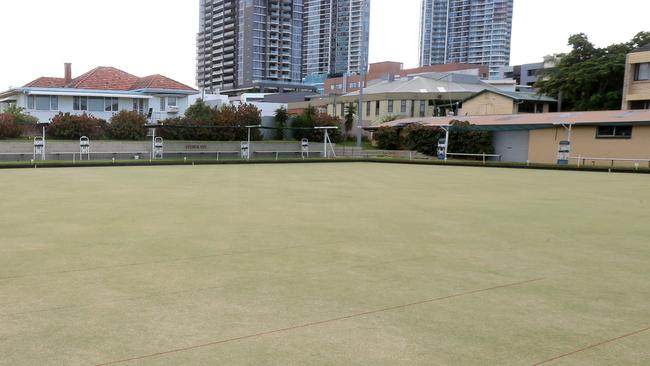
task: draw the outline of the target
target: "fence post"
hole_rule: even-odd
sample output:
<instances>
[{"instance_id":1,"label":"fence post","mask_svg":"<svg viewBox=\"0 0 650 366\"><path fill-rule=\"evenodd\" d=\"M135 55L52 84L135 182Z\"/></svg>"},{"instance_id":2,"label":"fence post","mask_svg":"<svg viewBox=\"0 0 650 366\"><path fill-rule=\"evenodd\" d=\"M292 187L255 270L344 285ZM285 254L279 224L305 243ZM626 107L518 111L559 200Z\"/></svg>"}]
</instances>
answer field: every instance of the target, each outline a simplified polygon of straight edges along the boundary
<instances>
[{"instance_id":1,"label":"fence post","mask_svg":"<svg viewBox=\"0 0 650 366\"><path fill-rule=\"evenodd\" d=\"M486 165L486 155L487 154L483 153L483 165Z\"/></svg>"}]
</instances>

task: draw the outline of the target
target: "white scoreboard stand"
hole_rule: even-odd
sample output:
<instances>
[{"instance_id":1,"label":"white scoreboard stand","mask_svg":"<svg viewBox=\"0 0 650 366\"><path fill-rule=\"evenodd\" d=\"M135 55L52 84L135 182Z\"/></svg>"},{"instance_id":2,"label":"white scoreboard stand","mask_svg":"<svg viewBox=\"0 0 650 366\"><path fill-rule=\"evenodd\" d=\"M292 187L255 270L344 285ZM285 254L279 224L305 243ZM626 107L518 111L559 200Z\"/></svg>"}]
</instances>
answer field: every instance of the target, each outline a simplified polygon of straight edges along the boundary
<instances>
[{"instance_id":1,"label":"white scoreboard stand","mask_svg":"<svg viewBox=\"0 0 650 366\"><path fill-rule=\"evenodd\" d=\"M80 139L80 160L84 160L84 155L86 158L86 160L90 160L90 140L87 136L82 136Z\"/></svg>"},{"instance_id":2,"label":"white scoreboard stand","mask_svg":"<svg viewBox=\"0 0 650 366\"><path fill-rule=\"evenodd\" d=\"M305 138L303 138L301 142L301 153L302 159L310 158L309 157L309 140Z\"/></svg>"},{"instance_id":3,"label":"white scoreboard stand","mask_svg":"<svg viewBox=\"0 0 650 366\"><path fill-rule=\"evenodd\" d=\"M156 137L154 138L153 149L153 159L163 159L164 157L164 139L161 137Z\"/></svg>"},{"instance_id":4,"label":"white scoreboard stand","mask_svg":"<svg viewBox=\"0 0 650 366\"><path fill-rule=\"evenodd\" d=\"M240 153L241 159L250 160L250 145L248 141L242 141L240 145Z\"/></svg>"},{"instance_id":5,"label":"white scoreboard stand","mask_svg":"<svg viewBox=\"0 0 650 366\"><path fill-rule=\"evenodd\" d=\"M46 157L45 142L45 141L44 137L36 136L38 137L34 137L33 156L33 160L38 160L36 159L45 160Z\"/></svg>"}]
</instances>

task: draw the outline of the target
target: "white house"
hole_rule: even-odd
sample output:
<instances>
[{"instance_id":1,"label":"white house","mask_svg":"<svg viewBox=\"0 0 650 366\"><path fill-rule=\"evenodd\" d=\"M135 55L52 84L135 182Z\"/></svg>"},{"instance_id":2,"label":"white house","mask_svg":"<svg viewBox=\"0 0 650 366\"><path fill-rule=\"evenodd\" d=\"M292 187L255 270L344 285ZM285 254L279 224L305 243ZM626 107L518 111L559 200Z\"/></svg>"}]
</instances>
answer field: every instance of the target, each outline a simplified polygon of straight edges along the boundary
<instances>
[{"instance_id":1,"label":"white house","mask_svg":"<svg viewBox=\"0 0 650 366\"><path fill-rule=\"evenodd\" d=\"M151 113L151 122L184 115L183 114L189 105L189 97L200 93L193 88L161 75L153 75L141 78L112 67L98 67L72 79L71 64L65 64L65 78L49 77L41 77L19 88L13 88L0 93L0 111L10 104L15 104L23 108L42 123L49 122L52 117L61 112L76 114L86 113L108 121L116 113L122 110L131 110L146 114Z\"/></svg>"}]
</instances>

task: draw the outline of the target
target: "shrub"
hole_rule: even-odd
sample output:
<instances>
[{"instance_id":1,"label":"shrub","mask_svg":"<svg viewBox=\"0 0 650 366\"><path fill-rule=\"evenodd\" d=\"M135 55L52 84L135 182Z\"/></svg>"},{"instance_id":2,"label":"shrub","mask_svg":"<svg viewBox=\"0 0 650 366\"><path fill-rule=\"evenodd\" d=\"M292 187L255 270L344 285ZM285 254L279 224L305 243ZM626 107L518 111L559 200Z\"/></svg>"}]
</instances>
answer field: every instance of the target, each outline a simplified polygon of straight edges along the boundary
<instances>
[{"instance_id":1,"label":"shrub","mask_svg":"<svg viewBox=\"0 0 650 366\"><path fill-rule=\"evenodd\" d=\"M103 137L106 128L102 121L90 115L85 114L79 115L75 115L68 113L60 113L53 117L47 132L48 136L52 138L65 139L78 139L83 136L96 139Z\"/></svg>"},{"instance_id":2,"label":"shrub","mask_svg":"<svg viewBox=\"0 0 650 366\"><path fill-rule=\"evenodd\" d=\"M5 108L4 113L11 115L15 118L15 122L20 125L34 125L38 123L38 119L36 117L32 116L25 112L25 109L14 104L11 104Z\"/></svg>"},{"instance_id":3,"label":"shrub","mask_svg":"<svg viewBox=\"0 0 650 366\"><path fill-rule=\"evenodd\" d=\"M10 114L2 113L0 116L0 138L4 139L7 138L16 138L21 136L22 130L20 125L16 122L16 118Z\"/></svg>"},{"instance_id":4,"label":"shrub","mask_svg":"<svg viewBox=\"0 0 650 366\"><path fill-rule=\"evenodd\" d=\"M452 121L452 125L455 127L450 135L450 138L448 150L450 152L474 154L480 154L484 153L489 154L494 154L493 138L493 134L489 132L477 131L462 128L471 126L470 122Z\"/></svg>"},{"instance_id":5,"label":"shrub","mask_svg":"<svg viewBox=\"0 0 650 366\"><path fill-rule=\"evenodd\" d=\"M174 140L224 141L245 141L248 137L248 131L244 126L261 125L261 111L255 106L248 104L244 104L237 107L230 105L225 105L218 109L211 109L209 120L203 118L209 114L199 108L195 108L194 112L188 114L183 118L175 118L162 121L163 125L168 127L162 129L162 136L167 139ZM251 129L251 140L262 140L262 134L259 129Z\"/></svg>"},{"instance_id":6,"label":"shrub","mask_svg":"<svg viewBox=\"0 0 650 366\"><path fill-rule=\"evenodd\" d=\"M437 143L440 137L444 136L444 132L440 128L424 126L420 124L412 124L405 127L400 133L401 141L401 147L407 150L416 151L431 156L436 155L437 149Z\"/></svg>"},{"instance_id":7,"label":"shrub","mask_svg":"<svg viewBox=\"0 0 650 366\"><path fill-rule=\"evenodd\" d=\"M116 114L111 119L110 129L109 134L112 139L121 140L144 140L147 135L147 130L145 126L147 124L147 120L145 116L135 111L127 111L123 110Z\"/></svg>"},{"instance_id":8,"label":"shrub","mask_svg":"<svg viewBox=\"0 0 650 366\"><path fill-rule=\"evenodd\" d=\"M389 127L381 127L373 133L373 139L379 149L388 150L398 150L401 148L401 144L399 131L397 128Z\"/></svg>"},{"instance_id":9,"label":"shrub","mask_svg":"<svg viewBox=\"0 0 650 366\"><path fill-rule=\"evenodd\" d=\"M294 138L298 140L306 138L310 141L319 142L324 140L324 130L320 130L314 129L314 127L337 126L339 130L329 130L330 139L334 143L341 142L343 139L341 130L342 124L340 118L331 116L325 113L318 114L315 108L310 106L305 109L301 115L294 117L292 121L293 133Z\"/></svg>"}]
</instances>

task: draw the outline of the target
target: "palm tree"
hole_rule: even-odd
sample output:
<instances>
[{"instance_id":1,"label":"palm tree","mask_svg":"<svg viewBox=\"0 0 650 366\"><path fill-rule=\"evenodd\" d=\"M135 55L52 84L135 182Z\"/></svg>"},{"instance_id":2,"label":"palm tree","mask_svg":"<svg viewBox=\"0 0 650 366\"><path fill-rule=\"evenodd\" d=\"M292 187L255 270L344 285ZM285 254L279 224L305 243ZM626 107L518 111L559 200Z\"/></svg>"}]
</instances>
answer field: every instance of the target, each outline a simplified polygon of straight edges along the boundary
<instances>
[{"instance_id":1,"label":"palm tree","mask_svg":"<svg viewBox=\"0 0 650 366\"><path fill-rule=\"evenodd\" d=\"M276 132L275 138L278 140L284 140L284 129L289 118L288 112L286 108L283 106L277 109L276 109L274 118L278 129Z\"/></svg>"},{"instance_id":2,"label":"palm tree","mask_svg":"<svg viewBox=\"0 0 650 366\"><path fill-rule=\"evenodd\" d=\"M357 109L355 105L351 103L347 106L345 116L344 115L345 123L345 139L347 139L348 135L352 128L354 124L355 116L356 118Z\"/></svg>"}]
</instances>

